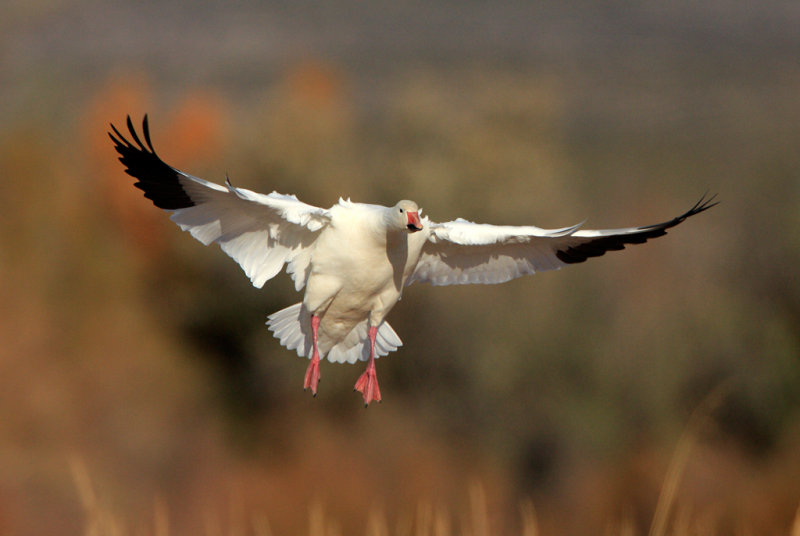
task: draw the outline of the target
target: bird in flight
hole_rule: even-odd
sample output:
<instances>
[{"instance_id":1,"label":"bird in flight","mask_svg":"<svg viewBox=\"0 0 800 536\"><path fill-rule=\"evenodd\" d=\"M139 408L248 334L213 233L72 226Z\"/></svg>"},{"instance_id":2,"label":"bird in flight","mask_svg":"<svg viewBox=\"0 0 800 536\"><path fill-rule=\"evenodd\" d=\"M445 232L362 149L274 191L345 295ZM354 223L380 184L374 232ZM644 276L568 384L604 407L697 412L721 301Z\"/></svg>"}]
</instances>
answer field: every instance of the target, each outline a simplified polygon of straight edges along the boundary
<instances>
[{"instance_id":1,"label":"bird in flight","mask_svg":"<svg viewBox=\"0 0 800 536\"><path fill-rule=\"evenodd\" d=\"M172 212L170 219L205 245L215 242L240 265L255 287L260 288L285 266L298 291L305 289L302 301L270 315L267 324L284 347L310 359L303 384L316 397L322 359L343 363L366 361L366 368L354 385L362 395L365 406L382 399L374 360L399 348L401 340L385 320L406 287L417 281L437 285L466 284L497 284L540 271L556 269L664 235L668 229L717 204L705 195L685 213L659 224L609 230L582 230L579 225L558 229L545 229L533 226L503 226L473 223L463 219L442 223L430 221L414 201L402 200L390 207L340 200L327 210L301 202L294 196L274 192L266 195L233 186L227 178L224 186L193 176L168 165L154 152L146 114L142 124L143 142L128 115L129 140L112 123L109 134L127 174L137 179L134 185L157 207Z\"/></svg>"}]
</instances>

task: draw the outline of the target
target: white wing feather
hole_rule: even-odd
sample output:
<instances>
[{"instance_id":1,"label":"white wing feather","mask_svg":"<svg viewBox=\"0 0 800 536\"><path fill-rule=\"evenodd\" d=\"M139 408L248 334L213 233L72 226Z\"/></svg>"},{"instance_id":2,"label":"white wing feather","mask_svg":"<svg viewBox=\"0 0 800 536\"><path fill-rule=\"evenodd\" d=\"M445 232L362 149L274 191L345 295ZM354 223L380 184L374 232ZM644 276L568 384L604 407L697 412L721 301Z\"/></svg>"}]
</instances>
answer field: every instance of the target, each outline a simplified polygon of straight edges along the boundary
<instances>
[{"instance_id":1,"label":"white wing feather","mask_svg":"<svg viewBox=\"0 0 800 536\"><path fill-rule=\"evenodd\" d=\"M407 285L417 281L439 285L462 284L495 284L540 271L558 269L569 264L583 262L588 258L602 255L607 251L624 249L625 245L643 243L650 239L666 234L666 230L679 224L686 219L715 205L714 198L703 196L693 207L683 214L666 222L639 227L599 230L578 230L580 225L559 229L549 230L531 226L500 226L474 223L461 219L445 223L425 222L429 228L428 240L424 244L419 262L407 281Z\"/></svg>"},{"instance_id":2,"label":"white wing feather","mask_svg":"<svg viewBox=\"0 0 800 536\"><path fill-rule=\"evenodd\" d=\"M184 230L206 245L215 242L242 267L254 286L261 287L287 264L287 271L293 279L297 290L303 289L310 261L310 248L317 234L329 221L330 217L327 211L298 201L296 197L275 193L264 195L227 184L227 188L178 171L181 185L191 199L196 202L195 206L175 210L170 218Z\"/></svg>"},{"instance_id":3,"label":"white wing feather","mask_svg":"<svg viewBox=\"0 0 800 536\"><path fill-rule=\"evenodd\" d=\"M147 115L143 122L144 143L137 133L130 118L126 122L132 141L128 140L113 124L109 133L127 173L138 180L135 184L157 207L173 212L171 219L182 228L204 244L218 243L224 252L237 261L255 286L260 287L279 272L285 263L298 291L304 286L308 275L312 247L318 232L330 222L330 212L301 202L294 196L273 193L265 195L232 186L227 179L225 187L180 171L167 164L155 153L150 137Z\"/></svg>"},{"instance_id":4,"label":"white wing feather","mask_svg":"<svg viewBox=\"0 0 800 536\"><path fill-rule=\"evenodd\" d=\"M419 263L407 283L426 282L436 285L467 284L495 284L540 271L557 269L564 265L555 254L554 243L560 239L574 233L578 226L560 229L548 230L532 226L500 226L473 223L462 219L445 223L429 223L431 232L427 242L423 248Z\"/></svg>"}]
</instances>

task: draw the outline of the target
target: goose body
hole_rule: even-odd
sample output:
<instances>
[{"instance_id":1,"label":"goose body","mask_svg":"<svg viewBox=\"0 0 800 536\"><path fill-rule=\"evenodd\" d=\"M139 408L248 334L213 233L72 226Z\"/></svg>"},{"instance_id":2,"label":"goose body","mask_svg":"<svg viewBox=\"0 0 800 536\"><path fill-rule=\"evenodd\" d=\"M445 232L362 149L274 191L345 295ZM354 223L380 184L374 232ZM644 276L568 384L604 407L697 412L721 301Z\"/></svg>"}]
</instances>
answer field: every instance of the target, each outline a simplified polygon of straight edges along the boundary
<instances>
[{"instance_id":1,"label":"goose body","mask_svg":"<svg viewBox=\"0 0 800 536\"><path fill-rule=\"evenodd\" d=\"M320 318L318 348L320 353L334 362L354 362L363 356L352 351L357 345L351 346L347 337L360 324L381 327L386 316L400 297L406 281L419 257L425 239L423 233L409 233L405 228L393 229L385 224L387 212L395 208L341 201L329 209L330 223L321 231L312 248L310 265L302 307L304 313L315 311ZM401 344L395 333L385 324L386 341L394 349ZM310 321L310 315L301 314L300 323ZM402 202L415 211L417 206L407 201Z\"/></svg>"},{"instance_id":2,"label":"goose body","mask_svg":"<svg viewBox=\"0 0 800 536\"><path fill-rule=\"evenodd\" d=\"M166 165L153 149L146 115L143 124L144 143L139 137L131 121L126 119L131 142L113 126L109 133L127 173L137 179L135 185L158 207L172 212L171 220L205 244L216 243L239 264L259 289L285 266L298 291L305 289L302 301L270 315L267 324L283 345L310 360L303 385L316 395L320 360L351 363L367 361L367 368L355 384L366 404L381 399L375 368L375 359L399 348L401 340L385 320L407 286L417 281L439 285L480 283L495 284L540 271L556 269L660 236L682 221L717 204L704 197L684 214L660 224L609 230L582 230L577 226L551 230L530 226L502 226L472 223L462 219L444 223L431 222L413 201L404 200L390 207L341 200L328 210L308 205L289 195L274 193L265 195L232 186L227 179L224 186L195 177Z\"/></svg>"}]
</instances>

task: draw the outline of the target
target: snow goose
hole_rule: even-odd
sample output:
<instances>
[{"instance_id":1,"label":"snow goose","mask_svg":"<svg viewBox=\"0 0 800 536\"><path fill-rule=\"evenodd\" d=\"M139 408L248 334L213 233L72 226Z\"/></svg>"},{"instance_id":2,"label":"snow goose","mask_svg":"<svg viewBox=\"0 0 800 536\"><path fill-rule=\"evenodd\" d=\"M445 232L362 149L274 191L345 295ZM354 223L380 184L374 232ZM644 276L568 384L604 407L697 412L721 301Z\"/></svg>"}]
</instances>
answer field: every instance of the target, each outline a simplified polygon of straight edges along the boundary
<instances>
[{"instance_id":1,"label":"snow goose","mask_svg":"<svg viewBox=\"0 0 800 536\"><path fill-rule=\"evenodd\" d=\"M268 327L285 347L310 360L303 383L316 397L321 359L350 363L367 361L366 369L354 385L366 405L381 398L374 360L395 350L403 343L384 319L400 298L404 288L417 281L439 285L462 284L496 284L539 271L556 269L664 235L666 230L717 204L704 196L684 214L659 224L610 230L579 230L580 225L552 230L529 226L502 226L474 223L461 219L444 223L430 221L413 201L403 200L391 207L357 203L342 199L328 210L303 203L294 196L274 192L266 195L233 186L227 178L224 186L189 175L166 164L153 149L146 115L143 121L143 142L127 117L131 142L112 124L109 133L127 173L137 179L136 185L155 206L172 212L171 219L205 245L215 242L237 262L258 289L285 266L298 292L305 287L303 301L268 316Z\"/></svg>"}]
</instances>

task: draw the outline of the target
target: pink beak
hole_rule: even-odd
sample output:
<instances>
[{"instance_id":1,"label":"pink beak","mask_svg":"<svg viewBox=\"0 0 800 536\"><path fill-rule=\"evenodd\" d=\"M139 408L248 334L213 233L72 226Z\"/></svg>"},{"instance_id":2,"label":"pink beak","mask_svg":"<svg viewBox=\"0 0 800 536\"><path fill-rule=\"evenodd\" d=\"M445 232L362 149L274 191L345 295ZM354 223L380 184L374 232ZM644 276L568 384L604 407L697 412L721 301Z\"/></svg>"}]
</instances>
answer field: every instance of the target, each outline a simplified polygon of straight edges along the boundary
<instances>
[{"instance_id":1,"label":"pink beak","mask_svg":"<svg viewBox=\"0 0 800 536\"><path fill-rule=\"evenodd\" d=\"M407 215L408 221L407 227L409 231L414 232L422 230L423 228L417 211L407 211Z\"/></svg>"}]
</instances>

